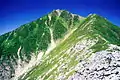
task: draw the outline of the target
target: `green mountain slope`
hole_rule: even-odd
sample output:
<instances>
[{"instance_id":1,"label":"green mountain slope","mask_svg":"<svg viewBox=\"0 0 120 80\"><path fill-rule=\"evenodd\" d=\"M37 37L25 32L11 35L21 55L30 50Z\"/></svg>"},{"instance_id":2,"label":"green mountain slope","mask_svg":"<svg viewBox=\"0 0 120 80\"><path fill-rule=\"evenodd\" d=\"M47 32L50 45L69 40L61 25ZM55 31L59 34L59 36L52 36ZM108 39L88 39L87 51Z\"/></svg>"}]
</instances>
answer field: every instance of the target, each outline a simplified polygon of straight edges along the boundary
<instances>
[{"instance_id":1,"label":"green mountain slope","mask_svg":"<svg viewBox=\"0 0 120 80\"><path fill-rule=\"evenodd\" d=\"M69 80L74 80L74 77L73 79L69 79L69 77L76 73L76 66L78 66L79 62L83 60L88 60L91 55L95 54L95 53L100 51L105 50L109 47L110 44L119 45L120 45L120 28L112 24L108 21L102 17L95 14L91 15L89 15L69 37L64 40L57 46L47 55L43 57L42 56L42 60L40 64L34 67L29 71L20 77L19 76L19 80ZM84 79L79 79L82 80ZM89 80L88 78L87 80Z\"/></svg>"},{"instance_id":2,"label":"green mountain slope","mask_svg":"<svg viewBox=\"0 0 120 80\"><path fill-rule=\"evenodd\" d=\"M116 50L117 52L115 53L119 53L120 50L118 46L120 45L120 28L115 25L114 25L104 18L98 15L94 14L90 15L86 18L76 15L64 10L54 10L54 11L38 19L27 24L25 24L13 31L0 36L0 79L3 80L56 80L77 80L75 75L79 72L79 77L78 75L77 78L83 78L81 79L77 79L78 80L95 80L91 78L85 79L87 75L86 74L89 67L94 63L94 59L96 63L98 61L97 60L93 58L93 59L90 58L95 55L99 55L96 53L105 54L107 57L107 52L113 54ZM80 66L82 63L82 61L86 62L87 67L83 65L84 67ZM99 62L101 67L104 62ZM92 64L89 63L92 59L93 60ZM109 56L108 58L106 57L105 60L109 60ZM82 74L86 75L85 76L80 76ZM104 69L102 67L99 71ZM113 49L111 49L111 44L112 46ZM101 56L100 58L102 60L103 60ZM96 71L96 69L93 70ZM86 73L83 72L86 71Z\"/></svg>"},{"instance_id":3,"label":"green mountain slope","mask_svg":"<svg viewBox=\"0 0 120 80\"><path fill-rule=\"evenodd\" d=\"M54 11L43 17L29 23L25 24L13 31L12 31L0 36L0 64L1 62L0 67L2 67L2 70L0 71L6 71L6 65L8 66L9 66L8 73L11 76L8 76L8 79L14 76L15 70L13 69L17 67L15 66L21 63L18 63L19 59L21 62L24 61L28 63L31 59L32 55L36 55L37 58L37 56L40 51L44 53L40 54L43 55L45 53L52 42L56 43L57 40L63 38L68 32L76 27L84 20L84 18L74 14L69 13L68 11L62 10L54 10ZM4 74L1 72L0 72L3 77L4 78L0 78L3 79L5 78L5 74ZM5 66L4 63L6 64Z\"/></svg>"},{"instance_id":4,"label":"green mountain slope","mask_svg":"<svg viewBox=\"0 0 120 80\"><path fill-rule=\"evenodd\" d=\"M1 52L0 56L3 55L13 55L18 56L15 54L20 46L23 48L25 54L28 55L29 55L30 52L34 52L37 50L35 49L46 51L47 48L49 43L50 43L51 38L50 34L50 30L48 29L52 29L53 31L53 36L54 40L56 40L63 37L68 30L75 27L76 24L80 22L79 16L75 15L74 17L71 16L73 15L66 11L61 11L61 13L59 17L58 14L60 14L56 12L58 11L53 11L53 12L47 15L42 18L38 19L37 20L27 24L23 25L19 28L13 31L1 36L0 41L1 45ZM49 15L52 18L50 19L49 20ZM3 47L4 49L3 51L2 49Z\"/></svg>"}]
</instances>

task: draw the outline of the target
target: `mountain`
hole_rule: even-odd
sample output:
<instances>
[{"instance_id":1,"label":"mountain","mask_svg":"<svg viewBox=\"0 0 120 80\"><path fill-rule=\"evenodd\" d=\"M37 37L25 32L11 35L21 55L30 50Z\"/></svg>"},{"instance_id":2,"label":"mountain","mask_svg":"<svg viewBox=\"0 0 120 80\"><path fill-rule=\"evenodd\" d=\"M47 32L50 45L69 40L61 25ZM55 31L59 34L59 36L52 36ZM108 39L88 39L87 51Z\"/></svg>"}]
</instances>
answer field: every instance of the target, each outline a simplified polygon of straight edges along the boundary
<instances>
[{"instance_id":1,"label":"mountain","mask_svg":"<svg viewBox=\"0 0 120 80\"><path fill-rule=\"evenodd\" d=\"M120 79L120 72L119 74L120 66L120 28L110 22L101 16L94 14L89 15L85 18L75 14L73 14L65 10L55 10L50 13L36 20L22 26L13 31L0 36L0 64L0 75L1 75L0 79L3 80L11 80L9 79L18 80L97 80L115 80Z\"/></svg>"},{"instance_id":2,"label":"mountain","mask_svg":"<svg viewBox=\"0 0 120 80\"><path fill-rule=\"evenodd\" d=\"M50 13L47 15L43 16L43 17L31 22L27 24L25 24L21 26L15 30L11 32L5 34L1 36L0 37L0 55L1 59L0 62L1 62L0 66L3 67L0 69L2 69L1 75L3 75L3 78L1 76L1 79L3 79L9 74L8 78L9 78L13 77L15 72L14 69L18 67L18 65L22 65L24 63L29 63L29 62L33 56L36 57L37 57L38 53L43 52L39 55L42 55L49 52L50 50L51 49L47 50L47 48L51 45L55 45L56 41L60 40L66 34L67 34L68 30L69 32L75 28L84 18L80 16L73 14L69 13L68 11L62 10L54 10L54 11ZM2 73L2 72L6 72L4 71L9 72L6 74ZM8 70L4 69L8 66L9 67ZM5 66L4 64L5 62Z\"/></svg>"}]
</instances>

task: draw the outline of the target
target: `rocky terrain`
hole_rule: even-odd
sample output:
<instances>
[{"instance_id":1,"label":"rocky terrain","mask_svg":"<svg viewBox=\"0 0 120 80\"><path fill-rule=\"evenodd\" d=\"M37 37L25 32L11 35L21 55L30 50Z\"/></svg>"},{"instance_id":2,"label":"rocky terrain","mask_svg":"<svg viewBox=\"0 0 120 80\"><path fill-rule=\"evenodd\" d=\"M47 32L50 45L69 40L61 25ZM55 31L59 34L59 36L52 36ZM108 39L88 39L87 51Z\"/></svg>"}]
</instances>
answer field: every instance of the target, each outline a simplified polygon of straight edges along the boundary
<instances>
[{"instance_id":1,"label":"rocky terrain","mask_svg":"<svg viewBox=\"0 0 120 80\"><path fill-rule=\"evenodd\" d=\"M79 64L78 64L75 72L76 72L73 76L68 79L71 80L120 80L120 47L114 45L110 45L109 49L98 52L97 52L90 57L88 61L88 59L84 60L80 60Z\"/></svg>"}]
</instances>

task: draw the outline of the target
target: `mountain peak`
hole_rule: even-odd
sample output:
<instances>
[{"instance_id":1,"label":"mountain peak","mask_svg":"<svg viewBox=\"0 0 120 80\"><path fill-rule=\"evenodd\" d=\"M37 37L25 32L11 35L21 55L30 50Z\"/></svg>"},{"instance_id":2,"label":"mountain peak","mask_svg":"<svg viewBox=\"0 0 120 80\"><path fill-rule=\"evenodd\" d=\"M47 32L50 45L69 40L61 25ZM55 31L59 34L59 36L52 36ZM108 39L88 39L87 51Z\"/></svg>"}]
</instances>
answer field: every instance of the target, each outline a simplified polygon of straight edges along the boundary
<instances>
[{"instance_id":1,"label":"mountain peak","mask_svg":"<svg viewBox=\"0 0 120 80\"><path fill-rule=\"evenodd\" d=\"M56 13L56 14L60 16L60 15L63 11L64 10L57 9L55 10L54 10L50 13L52 14Z\"/></svg>"},{"instance_id":2,"label":"mountain peak","mask_svg":"<svg viewBox=\"0 0 120 80\"><path fill-rule=\"evenodd\" d=\"M55 9L57 10L53 10L50 14L50 15L59 16L65 16L78 17L79 19L83 19L85 18L81 16L70 12L66 10L62 9L61 10L59 9Z\"/></svg>"},{"instance_id":3,"label":"mountain peak","mask_svg":"<svg viewBox=\"0 0 120 80\"><path fill-rule=\"evenodd\" d=\"M57 9L53 11L63 12L61 11L65 11L67 10Z\"/></svg>"},{"instance_id":4,"label":"mountain peak","mask_svg":"<svg viewBox=\"0 0 120 80\"><path fill-rule=\"evenodd\" d=\"M70 13L68 11L64 10L63 10L58 9L54 10L49 14L53 15L60 16L62 12L65 12Z\"/></svg>"},{"instance_id":5,"label":"mountain peak","mask_svg":"<svg viewBox=\"0 0 120 80\"><path fill-rule=\"evenodd\" d=\"M51 12L63 12L64 11L69 12L69 11L62 9L56 9Z\"/></svg>"}]
</instances>

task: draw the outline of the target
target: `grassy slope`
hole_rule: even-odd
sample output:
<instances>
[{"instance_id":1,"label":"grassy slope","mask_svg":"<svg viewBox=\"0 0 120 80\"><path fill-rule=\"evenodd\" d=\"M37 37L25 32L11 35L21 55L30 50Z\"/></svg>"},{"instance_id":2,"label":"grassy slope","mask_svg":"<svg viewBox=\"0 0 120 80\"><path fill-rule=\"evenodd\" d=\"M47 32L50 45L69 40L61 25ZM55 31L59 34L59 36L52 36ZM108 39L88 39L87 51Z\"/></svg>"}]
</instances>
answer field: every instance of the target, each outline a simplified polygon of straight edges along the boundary
<instances>
[{"instance_id":1,"label":"grassy slope","mask_svg":"<svg viewBox=\"0 0 120 80\"><path fill-rule=\"evenodd\" d=\"M13 56L16 56L14 57L18 58L17 52L19 47L21 46L22 48L20 52L20 56L23 61L24 59L24 55L26 56L28 60L31 58L31 53L36 53L36 55L38 51L42 50L44 52L46 51L48 47L51 42L50 43L51 39L49 27L50 28L53 30L53 34L54 40L56 40L63 37L69 29L74 28L75 24L80 22L80 20L77 15L76 17L75 15L74 19L69 12L63 10L63 11L60 16L61 17L58 17L58 13L55 11L54 11L51 13L39 19L37 19L37 20L27 24L23 25L17 29L11 32L5 34L1 36L0 37L0 58L2 55L4 59L6 57L11 58L9 57L14 58ZM49 20L49 15L51 16L51 20ZM73 19L73 23L72 21ZM70 26L72 27L69 27Z\"/></svg>"},{"instance_id":2,"label":"grassy slope","mask_svg":"<svg viewBox=\"0 0 120 80\"><path fill-rule=\"evenodd\" d=\"M92 54L88 52L88 54L83 57L83 56L76 59L76 56L81 56L79 55L85 54L84 49L78 52L81 52L78 54L72 51L67 54L67 50L68 50L72 47L77 43L83 43L81 42L85 39L95 39L97 40L96 44L90 47L92 50L93 48L93 52L95 52L103 50L107 48L107 44L115 44L119 45L120 43L120 30L117 26L113 25L101 17L96 15L91 15L82 23L76 31L72 34L63 42L58 45L51 53L46 56L45 56L42 58L43 62L36 66L29 72L27 74L23 79L20 78L20 80L23 80L27 79L32 80L36 80L40 75L43 80L54 80L62 73L67 75L65 77L66 79L75 72L75 71L74 67L78 64L79 60L84 59L82 58L88 57ZM67 67L61 70L63 70L61 73L61 71L58 70L62 64L66 64ZM90 22L92 20L94 21ZM81 37L81 38L78 37L82 36ZM69 74L66 74L67 72ZM50 72L48 71L51 70ZM94 20L95 19L95 22Z\"/></svg>"}]
</instances>

